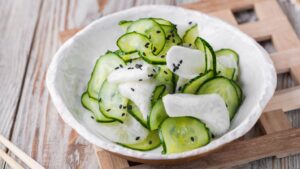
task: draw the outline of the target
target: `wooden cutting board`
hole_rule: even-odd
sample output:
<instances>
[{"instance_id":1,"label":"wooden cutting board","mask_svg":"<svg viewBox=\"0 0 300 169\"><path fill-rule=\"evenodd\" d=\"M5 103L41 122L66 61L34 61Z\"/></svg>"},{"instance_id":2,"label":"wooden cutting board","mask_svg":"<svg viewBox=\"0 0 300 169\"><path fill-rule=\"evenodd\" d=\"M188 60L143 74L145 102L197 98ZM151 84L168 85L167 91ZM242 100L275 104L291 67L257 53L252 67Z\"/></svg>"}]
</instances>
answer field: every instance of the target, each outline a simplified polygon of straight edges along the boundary
<instances>
[{"instance_id":1,"label":"wooden cutting board","mask_svg":"<svg viewBox=\"0 0 300 169\"><path fill-rule=\"evenodd\" d=\"M179 165L165 166L151 165L135 163L129 161L95 147L95 151L99 161L99 165L104 169L127 168L142 168L146 169L155 168L167 168L171 169L188 168L194 168L201 169L231 167L266 157L275 156L279 158L300 152L300 129L294 129L288 120L285 112L300 108L300 85L299 86L277 91L274 96L265 109L259 121L261 128L264 132L264 135L249 139L240 139L223 147L219 150L197 160ZM271 56L278 74L285 73L290 73L293 79L298 85L300 82L300 42L297 36L287 18L284 14L275 0L203 0L199 2L181 5L185 8L201 11L220 18L225 21L237 27L252 37L259 42L268 40L272 42L276 50ZM241 24L235 19L234 14L241 11L254 9L257 17L256 21ZM60 34L61 40L64 41L76 33L79 29L67 30ZM150 161L139 161L149 163Z\"/></svg>"}]
</instances>

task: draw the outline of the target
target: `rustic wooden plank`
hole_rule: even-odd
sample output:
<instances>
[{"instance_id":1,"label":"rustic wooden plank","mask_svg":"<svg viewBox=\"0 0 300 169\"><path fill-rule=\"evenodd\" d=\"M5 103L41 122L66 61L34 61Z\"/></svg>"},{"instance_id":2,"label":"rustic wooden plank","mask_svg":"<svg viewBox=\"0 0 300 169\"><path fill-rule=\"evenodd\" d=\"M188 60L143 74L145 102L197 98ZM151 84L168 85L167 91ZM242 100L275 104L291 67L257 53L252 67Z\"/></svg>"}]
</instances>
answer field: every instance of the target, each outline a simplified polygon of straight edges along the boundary
<instances>
[{"instance_id":1,"label":"rustic wooden plank","mask_svg":"<svg viewBox=\"0 0 300 169\"><path fill-rule=\"evenodd\" d=\"M193 162L189 162L189 165L184 164L180 165L172 166L143 165L139 165L132 167L128 167L128 169L168 169L178 169L182 168L189 169L209 169L226 168L246 163L254 160L263 158L273 156L279 153L289 152L293 153L300 150L300 129L289 129L291 130L282 131L251 139L242 141L237 141L233 143L230 143L217 151L206 156L198 160Z\"/></svg>"},{"instance_id":2,"label":"rustic wooden plank","mask_svg":"<svg viewBox=\"0 0 300 169\"><path fill-rule=\"evenodd\" d=\"M300 47L292 49L289 50L279 51L271 54L271 57L274 63L277 73L284 73L290 71L290 68L296 66L300 64L300 56L299 58L300 51Z\"/></svg>"},{"instance_id":3,"label":"rustic wooden plank","mask_svg":"<svg viewBox=\"0 0 300 169\"><path fill-rule=\"evenodd\" d=\"M27 65L28 55L31 51L31 48L40 8L40 0L34 0L29 2L13 0L10 1L0 0L0 14L1 18L0 27L0 84L0 133L7 138L10 138L12 126L14 125L14 120L19 103L19 97L22 90L23 80ZM5 164L1 158L0 161L0 168L3 168ZM4 149L2 145L0 145L0 149Z\"/></svg>"},{"instance_id":4,"label":"rustic wooden plank","mask_svg":"<svg viewBox=\"0 0 300 169\"><path fill-rule=\"evenodd\" d=\"M291 124L288 119L287 117L282 110L275 110L277 111L267 112L265 113L261 116L259 120L266 134L270 134L272 133L281 131L290 129L292 128Z\"/></svg>"},{"instance_id":5,"label":"rustic wooden plank","mask_svg":"<svg viewBox=\"0 0 300 169\"><path fill-rule=\"evenodd\" d=\"M237 25L237 22L231 11L232 10L226 9L222 10L221 10L209 13L211 15L219 18L233 25Z\"/></svg>"},{"instance_id":6,"label":"rustic wooden plank","mask_svg":"<svg viewBox=\"0 0 300 169\"><path fill-rule=\"evenodd\" d=\"M60 45L58 37L59 32L72 26L85 25L83 17L88 18L91 13L82 10L90 10L90 8L84 6L83 1L69 1L53 0L51 1L43 1L39 22L37 26L27 71L23 90L15 125L13 129L12 142L40 163L47 168L97 168L98 166L96 157L94 153L93 146L82 138L62 121L50 99L45 83L45 78L47 69L52 57ZM85 5L98 5L94 0L94 4L86 3ZM75 6L81 4L81 7ZM72 8L76 8L75 12ZM26 8L30 9L30 6Z\"/></svg>"},{"instance_id":7,"label":"rustic wooden plank","mask_svg":"<svg viewBox=\"0 0 300 169\"><path fill-rule=\"evenodd\" d=\"M298 109L300 108L299 95L300 97L300 86L296 86L298 87L294 87L286 89L281 90L275 93L275 94L271 100L267 105L267 106L264 111L266 112L273 111L280 109L281 109L285 112Z\"/></svg>"},{"instance_id":8,"label":"rustic wooden plank","mask_svg":"<svg viewBox=\"0 0 300 169\"><path fill-rule=\"evenodd\" d=\"M295 79L295 81L299 86L300 82L300 63L296 66L291 67L291 68L290 72L293 79L294 81ZM299 55L300 57L300 52L298 53Z\"/></svg>"},{"instance_id":9,"label":"rustic wooden plank","mask_svg":"<svg viewBox=\"0 0 300 169\"><path fill-rule=\"evenodd\" d=\"M110 153L100 149L96 147L95 146L96 151L95 151L97 156L99 157L98 160L99 166L103 169L119 169L127 167L129 167L129 164L127 160L121 158L114 155Z\"/></svg>"}]
</instances>

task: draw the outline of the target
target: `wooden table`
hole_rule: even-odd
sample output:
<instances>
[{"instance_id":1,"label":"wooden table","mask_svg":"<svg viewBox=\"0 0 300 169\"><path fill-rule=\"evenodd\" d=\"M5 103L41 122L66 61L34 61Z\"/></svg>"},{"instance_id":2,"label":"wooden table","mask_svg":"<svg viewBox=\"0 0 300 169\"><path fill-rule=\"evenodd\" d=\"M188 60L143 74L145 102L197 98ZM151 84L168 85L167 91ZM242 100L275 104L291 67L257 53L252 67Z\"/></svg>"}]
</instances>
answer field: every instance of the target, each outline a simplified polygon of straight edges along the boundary
<instances>
[{"instance_id":1,"label":"wooden table","mask_svg":"<svg viewBox=\"0 0 300 169\"><path fill-rule=\"evenodd\" d=\"M192 0L102 0L98 2L94 0L50 0L46 1L38 0L32 0L28 1L22 0L0 0L0 93L0 132L27 153L40 163L47 168L87 168L92 169L98 167L97 160L93 150L93 146L81 137L73 130L62 121L52 103L48 92L45 85L45 78L47 69L52 57L60 45L58 33L64 30L78 27L82 27L98 17L134 6L148 4L167 4L176 5L185 2L192 2ZM280 159L270 158L257 161L236 168L249 168L261 169L278 168L300 169L300 155L295 155ZM292 4L287 0L278 0L281 6L285 12L299 35L300 35L300 11L296 11ZM278 89L289 87L294 84L291 79L289 74L284 74L279 76L278 85ZM300 127L300 112L291 114L289 117L295 127ZM248 135L249 137L260 132L255 127ZM0 160L0 168L8 168L10 167Z\"/></svg>"}]
</instances>

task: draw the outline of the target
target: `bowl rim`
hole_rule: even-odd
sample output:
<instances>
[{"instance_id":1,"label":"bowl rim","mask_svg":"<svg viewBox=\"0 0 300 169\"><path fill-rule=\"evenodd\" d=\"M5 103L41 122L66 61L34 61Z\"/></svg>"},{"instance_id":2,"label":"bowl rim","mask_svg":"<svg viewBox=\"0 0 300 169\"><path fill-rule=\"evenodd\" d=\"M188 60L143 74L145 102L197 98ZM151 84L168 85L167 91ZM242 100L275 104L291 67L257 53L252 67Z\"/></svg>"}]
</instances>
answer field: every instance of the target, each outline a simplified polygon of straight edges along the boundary
<instances>
[{"instance_id":1,"label":"bowl rim","mask_svg":"<svg viewBox=\"0 0 300 169\"><path fill-rule=\"evenodd\" d=\"M131 8L108 15L98 19L90 24L80 31L74 36L65 42L56 53L53 58L47 72L46 81L47 86L52 99L52 101L56 108L62 119L78 133L91 143L98 146L103 149L111 152L115 154L119 154L123 156L146 160L171 160L199 156L200 154L204 154L222 146L242 136L252 128L259 118L264 108L273 95L276 87L276 73L272 61L269 56L269 54L250 37L233 26L215 17L200 12L173 6L161 5L145 5ZM222 24L223 26L233 30L240 36L244 37L244 40L249 42L249 44L259 49L263 57L265 66L270 71L263 72L268 84L265 84L264 89L258 102L259 104L255 105L250 112L256 114L255 118L248 118L243 121L236 127L216 140L226 140L222 142L216 142L215 146L214 146L209 149L205 149L206 146L182 153L164 155L160 154L154 154L128 149L117 144L104 141L98 137L77 121L64 103L62 98L55 86L55 79L60 56L64 51L74 43L77 37L84 36L84 32L88 31L95 25L106 19L117 17L123 15L129 11L140 10L159 10L168 10L173 9L178 11L176 12L183 12L198 16L204 17L215 20ZM237 133L234 135L231 133Z\"/></svg>"}]
</instances>

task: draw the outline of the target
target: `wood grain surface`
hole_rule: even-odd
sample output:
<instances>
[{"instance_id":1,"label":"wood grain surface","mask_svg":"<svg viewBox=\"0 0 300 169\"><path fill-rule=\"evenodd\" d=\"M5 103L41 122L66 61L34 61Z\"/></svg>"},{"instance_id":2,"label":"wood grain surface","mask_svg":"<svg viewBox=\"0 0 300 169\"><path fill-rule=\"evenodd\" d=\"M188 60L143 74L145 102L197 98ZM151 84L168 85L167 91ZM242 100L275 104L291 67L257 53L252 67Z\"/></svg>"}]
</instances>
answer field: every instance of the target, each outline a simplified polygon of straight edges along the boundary
<instances>
[{"instance_id":1,"label":"wood grain surface","mask_svg":"<svg viewBox=\"0 0 300 169\"><path fill-rule=\"evenodd\" d=\"M176 5L186 2L193 2L194 0L101 0L52 0L45 1L39 0L22 1L21 0L0 0L0 87L0 132L37 161L47 168L56 168L60 169L69 168L87 168L91 169L98 168L97 160L92 145L82 138L61 120L52 103L45 85L45 77L48 66L54 54L60 45L59 40L59 33L64 30L83 27L95 19L102 16L124 9L139 5L150 4L165 4ZM273 158L267 158L233 168L258 169L278 169L282 168L295 169L300 168L300 154L279 159ZM280 0L279 3L291 22L298 35L300 35L300 12L295 10L293 5L287 0ZM291 74L284 73L278 77L278 90L296 85L291 79ZM300 111L289 113L289 119L294 127L300 127ZM0 160L0 168L8 168L10 167ZM255 135L259 130L253 129L248 135Z\"/></svg>"}]
</instances>

